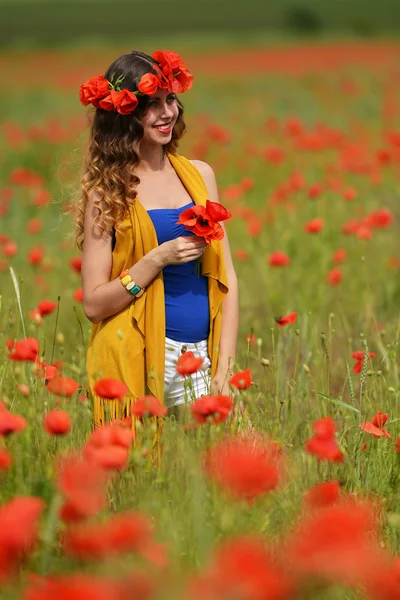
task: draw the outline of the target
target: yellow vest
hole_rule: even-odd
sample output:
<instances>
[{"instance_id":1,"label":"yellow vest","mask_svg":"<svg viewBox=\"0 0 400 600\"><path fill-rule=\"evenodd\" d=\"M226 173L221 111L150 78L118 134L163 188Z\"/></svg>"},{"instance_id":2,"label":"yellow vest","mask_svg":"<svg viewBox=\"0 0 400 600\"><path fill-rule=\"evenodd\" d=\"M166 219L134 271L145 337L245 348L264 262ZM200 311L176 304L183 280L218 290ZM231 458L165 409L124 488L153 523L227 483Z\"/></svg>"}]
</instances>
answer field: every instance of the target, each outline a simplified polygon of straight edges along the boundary
<instances>
[{"instance_id":1,"label":"yellow vest","mask_svg":"<svg viewBox=\"0 0 400 600\"><path fill-rule=\"evenodd\" d=\"M128 416L131 403L146 394L151 394L164 402L165 340L165 308L163 275L161 270L148 286L141 297L132 301L126 308L93 326L87 353L87 367L90 393L94 402L94 425L100 425L109 420ZM158 244L156 233L151 218L137 197L133 206L129 207L120 231L116 231L116 241L112 256L112 267L110 280L116 279L123 270L131 267ZM213 377L217 369L222 315L222 302L228 291L228 287L221 241L214 241L204 250L202 262L202 274L208 277L210 328L208 339L208 352L211 360ZM169 160L195 204L205 205L209 194L199 170L186 157L167 153ZM95 394L93 388L96 381L102 378L114 378L126 383L129 392L122 401L104 400Z\"/></svg>"}]
</instances>

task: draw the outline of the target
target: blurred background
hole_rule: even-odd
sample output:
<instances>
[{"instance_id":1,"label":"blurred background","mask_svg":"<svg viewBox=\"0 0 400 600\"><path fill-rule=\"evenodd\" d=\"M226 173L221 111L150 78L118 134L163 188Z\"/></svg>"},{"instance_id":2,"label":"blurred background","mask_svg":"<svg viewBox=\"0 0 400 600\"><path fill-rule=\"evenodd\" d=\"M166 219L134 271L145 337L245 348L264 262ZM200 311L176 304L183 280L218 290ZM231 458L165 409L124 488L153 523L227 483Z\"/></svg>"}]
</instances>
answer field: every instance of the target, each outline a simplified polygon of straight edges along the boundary
<instances>
[{"instance_id":1,"label":"blurred background","mask_svg":"<svg viewBox=\"0 0 400 600\"><path fill-rule=\"evenodd\" d=\"M194 33L225 35L231 33L245 40L262 31L265 36L318 35L334 34L366 36L397 33L400 20L400 3L396 0L302 0L249 0L245 2L234 0L114 0L0 0L0 42L1 46L56 45L81 39L102 42L119 41L123 37L131 41L149 35L185 35L189 40ZM203 45L207 45L206 37Z\"/></svg>"}]
</instances>

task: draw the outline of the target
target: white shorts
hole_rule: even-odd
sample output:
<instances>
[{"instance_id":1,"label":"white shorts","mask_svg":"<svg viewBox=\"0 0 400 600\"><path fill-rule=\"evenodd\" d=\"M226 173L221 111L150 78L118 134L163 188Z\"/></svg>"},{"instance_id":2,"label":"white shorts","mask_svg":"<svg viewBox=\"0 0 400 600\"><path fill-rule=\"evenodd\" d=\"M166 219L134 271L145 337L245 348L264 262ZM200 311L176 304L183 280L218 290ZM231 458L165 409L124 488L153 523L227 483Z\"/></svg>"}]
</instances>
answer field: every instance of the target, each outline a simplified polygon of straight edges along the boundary
<instances>
[{"instance_id":1,"label":"white shorts","mask_svg":"<svg viewBox=\"0 0 400 600\"><path fill-rule=\"evenodd\" d=\"M192 401L202 395L206 395L210 393L211 370L211 361L208 355L208 342L205 340L195 343L189 343L179 342L166 337L165 348L165 369L164 392L164 403L169 408ZM195 356L204 358L203 363L197 372L189 376L185 377L176 372L176 365L179 358L186 351L192 351Z\"/></svg>"}]
</instances>

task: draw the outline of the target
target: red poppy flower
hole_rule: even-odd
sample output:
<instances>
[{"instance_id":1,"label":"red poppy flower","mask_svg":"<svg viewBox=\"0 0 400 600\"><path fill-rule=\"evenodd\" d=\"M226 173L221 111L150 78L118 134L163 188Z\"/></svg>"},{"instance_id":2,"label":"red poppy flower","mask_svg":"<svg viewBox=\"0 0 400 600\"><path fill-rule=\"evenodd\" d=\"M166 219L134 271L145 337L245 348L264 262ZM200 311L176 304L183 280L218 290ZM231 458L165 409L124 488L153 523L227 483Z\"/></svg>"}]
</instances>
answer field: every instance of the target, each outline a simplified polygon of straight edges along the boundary
<instances>
[{"instance_id":1,"label":"red poppy flower","mask_svg":"<svg viewBox=\"0 0 400 600\"><path fill-rule=\"evenodd\" d=\"M314 435L304 445L305 451L319 458L335 462L343 462L344 458L337 444L335 437L336 426L334 420L330 417L325 417L314 422L313 425Z\"/></svg>"},{"instance_id":2,"label":"red poppy flower","mask_svg":"<svg viewBox=\"0 0 400 600\"><path fill-rule=\"evenodd\" d=\"M16 255L18 251L18 247L16 243L11 240L4 243L2 252L3 256L11 258L12 257Z\"/></svg>"},{"instance_id":3,"label":"red poppy flower","mask_svg":"<svg viewBox=\"0 0 400 600\"><path fill-rule=\"evenodd\" d=\"M120 584L95 574L97 575L68 574L55 577L45 577L41 578L37 576L24 593L24 600L52 600L56 598L60 600L118 600L118 598L125 597L120 595L119 586Z\"/></svg>"},{"instance_id":4,"label":"red poppy flower","mask_svg":"<svg viewBox=\"0 0 400 600\"><path fill-rule=\"evenodd\" d=\"M4 582L6 580L17 572L23 559L25 558L33 551L37 541L39 530L39 521L42 513L45 507L44 501L40 498L25 496L15 496L5 504L0 506L0 580Z\"/></svg>"},{"instance_id":5,"label":"red poppy flower","mask_svg":"<svg viewBox=\"0 0 400 600\"><path fill-rule=\"evenodd\" d=\"M282 327L288 324L294 324L297 318L297 312L292 312L294 313L289 313L289 314L282 317L277 318L274 325Z\"/></svg>"},{"instance_id":6,"label":"red poppy flower","mask_svg":"<svg viewBox=\"0 0 400 600\"><path fill-rule=\"evenodd\" d=\"M7 410L5 406L0 403L0 435L8 436L12 433L17 433L24 430L27 425L26 419L20 415L15 415Z\"/></svg>"},{"instance_id":7,"label":"red poppy flower","mask_svg":"<svg viewBox=\"0 0 400 600\"><path fill-rule=\"evenodd\" d=\"M346 188L343 192L343 198L347 201L352 201L357 197L357 193L355 189L350 187L351 188Z\"/></svg>"},{"instance_id":8,"label":"red poppy flower","mask_svg":"<svg viewBox=\"0 0 400 600\"><path fill-rule=\"evenodd\" d=\"M40 325L43 323L43 318L38 309L37 308L31 311L28 311L28 315L31 320L37 325L39 326Z\"/></svg>"},{"instance_id":9,"label":"red poppy flower","mask_svg":"<svg viewBox=\"0 0 400 600\"><path fill-rule=\"evenodd\" d=\"M255 185L255 182L253 178L249 176L244 176L241 181L240 183L240 187L241 187L243 191L249 191L253 189ZM257 153L257 149L254 148L254 154L256 157Z\"/></svg>"},{"instance_id":10,"label":"red poppy flower","mask_svg":"<svg viewBox=\"0 0 400 600\"><path fill-rule=\"evenodd\" d=\"M294 597L294 585L285 569L274 557L274 552L267 547L262 539L254 536L247 535L223 541L213 557L211 563L203 573L192 578L189 585L188 600L215 600L233 598L248 600L289 600Z\"/></svg>"},{"instance_id":11,"label":"red poppy flower","mask_svg":"<svg viewBox=\"0 0 400 600\"><path fill-rule=\"evenodd\" d=\"M277 445L259 436L250 436L237 438L227 438L207 451L204 464L208 476L226 491L236 497L246 499L250 502L259 495L275 489L279 482L281 474L281 451Z\"/></svg>"},{"instance_id":12,"label":"red poppy flower","mask_svg":"<svg viewBox=\"0 0 400 600\"><path fill-rule=\"evenodd\" d=\"M391 437L388 431L384 427L385 424L389 416L379 411L374 416L371 422L365 422L359 425L360 428L367 433L372 435L376 438L389 438Z\"/></svg>"},{"instance_id":13,"label":"red poppy flower","mask_svg":"<svg viewBox=\"0 0 400 600\"><path fill-rule=\"evenodd\" d=\"M239 389L247 389L252 383L252 376L250 368L246 369L247 370L237 372L229 379L228 384Z\"/></svg>"},{"instance_id":14,"label":"red poppy flower","mask_svg":"<svg viewBox=\"0 0 400 600\"><path fill-rule=\"evenodd\" d=\"M40 364L38 360L36 362L36 373L39 378L45 383L54 379L60 375L59 371L55 365L49 365L43 360Z\"/></svg>"},{"instance_id":15,"label":"red poppy flower","mask_svg":"<svg viewBox=\"0 0 400 600\"><path fill-rule=\"evenodd\" d=\"M290 258L283 252L278 250L278 251L273 252L268 258L269 265L275 267L281 267L286 266L290 264Z\"/></svg>"},{"instance_id":16,"label":"red poppy flower","mask_svg":"<svg viewBox=\"0 0 400 600\"><path fill-rule=\"evenodd\" d=\"M355 220L350 220L342 226L341 231L344 235L355 235L360 226L360 222Z\"/></svg>"},{"instance_id":17,"label":"red poppy flower","mask_svg":"<svg viewBox=\"0 0 400 600\"><path fill-rule=\"evenodd\" d=\"M330 582L338 583L355 586L365 582L365 577L382 563L382 552L374 534L377 528L377 521L374 507L366 501L358 501L351 499L345 499L332 505L320 509L303 519L289 541L285 555L287 561L298 574L307 577L314 577L323 578Z\"/></svg>"},{"instance_id":18,"label":"red poppy flower","mask_svg":"<svg viewBox=\"0 0 400 600\"><path fill-rule=\"evenodd\" d=\"M43 300L38 303L37 308L42 317L52 313L57 307L57 303L47 300Z\"/></svg>"},{"instance_id":19,"label":"red poppy flower","mask_svg":"<svg viewBox=\"0 0 400 600\"><path fill-rule=\"evenodd\" d=\"M168 88L168 84L162 80L160 76L156 75L153 73L147 73L142 76L140 81L138 85L138 90L144 94L151 96L155 94L158 88L162 88L164 89Z\"/></svg>"},{"instance_id":20,"label":"red poppy flower","mask_svg":"<svg viewBox=\"0 0 400 600\"><path fill-rule=\"evenodd\" d=\"M70 415L65 410L58 410L49 411L45 416L43 423L43 427L47 433L53 436L64 435L68 433L71 429L71 420Z\"/></svg>"},{"instance_id":21,"label":"red poppy flower","mask_svg":"<svg viewBox=\"0 0 400 600\"><path fill-rule=\"evenodd\" d=\"M69 264L73 271L74 270L76 273L80 274L81 273L82 263L82 258L81 256L77 256L70 259Z\"/></svg>"},{"instance_id":22,"label":"red poppy flower","mask_svg":"<svg viewBox=\"0 0 400 600\"><path fill-rule=\"evenodd\" d=\"M357 361L355 365L353 367L353 372L357 374L361 372L364 359L365 352L363 351L357 351L352 353L351 357ZM368 353L368 358L372 358L376 356L376 353L372 352Z\"/></svg>"},{"instance_id":23,"label":"red poppy flower","mask_svg":"<svg viewBox=\"0 0 400 600\"><path fill-rule=\"evenodd\" d=\"M172 91L177 94L190 90L192 86L194 77L188 70L179 54L166 50L157 50L151 55L158 63L161 73L168 82Z\"/></svg>"},{"instance_id":24,"label":"red poppy flower","mask_svg":"<svg viewBox=\"0 0 400 600\"><path fill-rule=\"evenodd\" d=\"M48 190L44 189L39 189L41 190L38 190L35 196L34 202L35 206L40 207L47 206L50 201L50 194Z\"/></svg>"},{"instance_id":25,"label":"red poppy flower","mask_svg":"<svg viewBox=\"0 0 400 600\"><path fill-rule=\"evenodd\" d=\"M248 254L246 250L239 248L235 250L235 256L238 260L242 261L246 261L248 258Z\"/></svg>"},{"instance_id":26,"label":"red poppy flower","mask_svg":"<svg viewBox=\"0 0 400 600\"><path fill-rule=\"evenodd\" d=\"M356 351L351 354L351 356L352 358L358 361L362 361L364 359L364 355L367 354L363 351ZM369 358L372 358L376 356L376 353L372 352L371 352L369 353L368 354Z\"/></svg>"},{"instance_id":27,"label":"red poppy flower","mask_svg":"<svg viewBox=\"0 0 400 600\"><path fill-rule=\"evenodd\" d=\"M307 504L313 508L317 508L327 506L334 503L338 501L340 497L340 486L339 481L333 480L331 481L325 482L317 484L311 488L307 491L304 497Z\"/></svg>"},{"instance_id":28,"label":"red poppy flower","mask_svg":"<svg viewBox=\"0 0 400 600\"><path fill-rule=\"evenodd\" d=\"M212 123L207 126L203 132L203 134L206 138L221 144L225 144L231 142L232 136L228 130L224 127L216 123ZM240 184L236 187L240 190Z\"/></svg>"},{"instance_id":29,"label":"red poppy flower","mask_svg":"<svg viewBox=\"0 0 400 600\"><path fill-rule=\"evenodd\" d=\"M12 456L5 448L1 448L0 451L0 471L7 471L11 466L13 461Z\"/></svg>"},{"instance_id":30,"label":"red poppy flower","mask_svg":"<svg viewBox=\"0 0 400 600\"><path fill-rule=\"evenodd\" d=\"M309 233L314 234L312 233L317 233L323 229L324 225L324 221L320 218L315 218L307 222L304 226L304 230Z\"/></svg>"},{"instance_id":31,"label":"red poppy flower","mask_svg":"<svg viewBox=\"0 0 400 600\"><path fill-rule=\"evenodd\" d=\"M310 199L314 199L318 197L322 194L323 190L323 186L321 184L317 183L312 185L308 188L307 194Z\"/></svg>"},{"instance_id":32,"label":"red poppy flower","mask_svg":"<svg viewBox=\"0 0 400 600\"><path fill-rule=\"evenodd\" d=\"M228 417L232 410L233 406L233 401L231 397L224 395L210 395L208 396L203 396L193 402L190 406L191 413L196 422L202 424L206 422L209 416L214 424L223 422Z\"/></svg>"},{"instance_id":33,"label":"red poppy flower","mask_svg":"<svg viewBox=\"0 0 400 600\"><path fill-rule=\"evenodd\" d=\"M78 302L83 302L83 291L82 286L75 291L73 295L74 299Z\"/></svg>"},{"instance_id":34,"label":"red poppy flower","mask_svg":"<svg viewBox=\"0 0 400 600\"><path fill-rule=\"evenodd\" d=\"M19 361L26 361L33 362L37 359L39 351L39 341L35 338L25 338L18 341L9 340L5 343L9 351L8 358L12 360Z\"/></svg>"},{"instance_id":35,"label":"red poppy flower","mask_svg":"<svg viewBox=\"0 0 400 600\"><path fill-rule=\"evenodd\" d=\"M74 379L66 377L58 376L48 382L47 387L49 392L55 395L69 397L76 393L81 386Z\"/></svg>"},{"instance_id":36,"label":"red poppy flower","mask_svg":"<svg viewBox=\"0 0 400 600\"><path fill-rule=\"evenodd\" d=\"M275 146L271 146L264 149L263 149L262 153L266 160L275 165L279 164L284 160L285 156L285 152L280 148Z\"/></svg>"},{"instance_id":37,"label":"red poppy flower","mask_svg":"<svg viewBox=\"0 0 400 600\"><path fill-rule=\"evenodd\" d=\"M396 257L392 256L390 257L389 257L387 262L387 266L392 269L399 269L400 267L400 259Z\"/></svg>"},{"instance_id":38,"label":"red poppy flower","mask_svg":"<svg viewBox=\"0 0 400 600\"><path fill-rule=\"evenodd\" d=\"M130 449L134 438L134 432L122 422L120 424L114 423L110 424L106 424L93 430L86 444L87 445L92 445L98 447L103 447L113 445L119 445L126 449Z\"/></svg>"},{"instance_id":39,"label":"red poppy flower","mask_svg":"<svg viewBox=\"0 0 400 600\"><path fill-rule=\"evenodd\" d=\"M219 222L227 220L232 217L232 214L221 204L217 202L212 202L207 199L206 202L206 210L209 215L214 222Z\"/></svg>"},{"instance_id":40,"label":"red poppy flower","mask_svg":"<svg viewBox=\"0 0 400 600\"><path fill-rule=\"evenodd\" d=\"M84 457L88 462L97 464L100 467L107 470L121 470L126 467L129 455L129 449L117 444L112 444L101 447L97 447L92 444L85 444L83 453Z\"/></svg>"},{"instance_id":41,"label":"red poppy flower","mask_svg":"<svg viewBox=\"0 0 400 600\"><path fill-rule=\"evenodd\" d=\"M255 346L257 341L257 336L254 334L249 333L245 335L244 340L247 346L248 345Z\"/></svg>"},{"instance_id":42,"label":"red poppy flower","mask_svg":"<svg viewBox=\"0 0 400 600\"><path fill-rule=\"evenodd\" d=\"M35 234L40 232L43 226L43 224L41 220L37 218L32 218L28 223L26 228L28 232L28 233Z\"/></svg>"},{"instance_id":43,"label":"red poppy flower","mask_svg":"<svg viewBox=\"0 0 400 600\"><path fill-rule=\"evenodd\" d=\"M247 228L247 232L250 237L254 237L259 236L262 230L262 224L260 219L258 218L252 218L248 220Z\"/></svg>"},{"instance_id":44,"label":"red poppy flower","mask_svg":"<svg viewBox=\"0 0 400 600\"><path fill-rule=\"evenodd\" d=\"M80 520L96 514L106 506L106 485L110 477L106 471L95 463L88 461L76 456L70 456L68 457L63 457L58 466L57 473L58 474L57 483L58 488L65 498L65 502L61 509L61 518L68 522Z\"/></svg>"},{"instance_id":45,"label":"red poppy flower","mask_svg":"<svg viewBox=\"0 0 400 600\"><path fill-rule=\"evenodd\" d=\"M111 378L104 378L98 381L97 381L94 387L94 390L97 395L103 398L110 399L121 399L128 393L128 389L126 385L122 382L118 380Z\"/></svg>"},{"instance_id":46,"label":"red poppy flower","mask_svg":"<svg viewBox=\"0 0 400 600\"><path fill-rule=\"evenodd\" d=\"M154 546L155 542L152 537L152 526L149 518L142 514L131 511L109 517L107 521L100 523L90 523L76 526L68 530L65 535L63 544L66 554L81 559L101 559L127 552L135 552L139 554L145 554L145 550L150 546Z\"/></svg>"},{"instance_id":47,"label":"red poppy flower","mask_svg":"<svg viewBox=\"0 0 400 600\"><path fill-rule=\"evenodd\" d=\"M330 270L327 275L327 280L330 285L333 286L339 285L341 282L343 277L343 273L341 269L337 267L335 267Z\"/></svg>"},{"instance_id":48,"label":"red poppy flower","mask_svg":"<svg viewBox=\"0 0 400 600\"><path fill-rule=\"evenodd\" d=\"M44 251L42 246L36 246L29 251L28 256L28 261L33 265L37 265L41 263L43 259L44 255Z\"/></svg>"},{"instance_id":49,"label":"red poppy flower","mask_svg":"<svg viewBox=\"0 0 400 600\"><path fill-rule=\"evenodd\" d=\"M343 263L346 259L347 257L347 251L343 248L338 248L334 253L332 257L332 261L337 264Z\"/></svg>"},{"instance_id":50,"label":"red poppy flower","mask_svg":"<svg viewBox=\"0 0 400 600\"><path fill-rule=\"evenodd\" d=\"M129 90L124 88L120 91L112 90L114 89L109 90L109 94L105 97L99 100L99 107L104 110L109 111L116 111L123 115L129 114L134 111L138 104L138 99L136 94Z\"/></svg>"},{"instance_id":51,"label":"red poppy flower","mask_svg":"<svg viewBox=\"0 0 400 600\"><path fill-rule=\"evenodd\" d=\"M205 207L201 205L196 205L185 210L180 213L177 223L185 226L187 230L204 239L207 244L209 244L214 240L221 240L224 236L224 232L220 224L213 221L212 217L207 211Z\"/></svg>"},{"instance_id":52,"label":"red poppy flower","mask_svg":"<svg viewBox=\"0 0 400 600\"><path fill-rule=\"evenodd\" d=\"M24 185L28 186L33 187L43 184L43 176L30 169L22 167L13 169L10 174L10 180L13 184L18 185Z\"/></svg>"},{"instance_id":53,"label":"red poppy flower","mask_svg":"<svg viewBox=\"0 0 400 600\"><path fill-rule=\"evenodd\" d=\"M393 218L392 214L388 209L382 208L383 209L378 209L372 212L368 216L368 224L373 227L378 228L387 228L392 222Z\"/></svg>"},{"instance_id":54,"label":"red poppy flower","mask_svg":"<svg viewBox=\"0 0 400 600\"><path fill-rule=\"evenodd\" d=\"M400 452L400 437L398 437L395 441L395 452L398 453Z\"/></svg>"},{"instance_id":55,"label":"red poppy flower","mask_svg":"<svg viewBox=\"0 0 400 600\"><path fill-rule=\"evenodd\" d=\"M192 351L187 351L179 356L176 366L176 370L180 375L184 376L193 374L199 370L204 361L202 357L196 357Z\"/></svg>"},{"instance_id":56,"label":"red poppy flower","mask_svg":"<svg viewBox=\"0 0 400 600\"><path fill-rule=\"evenodd\" d=\"M106 97L109 93L109 82L104 77L104 75L100 75L89 78L85 83L80 86L79 95L81 104L85 106L91 104L97 108L101 107L100 106L100 100Z\"/></svg>"},{"instance_id":57,"label":"red poppy flower","mask_svg":"<svg viewBox=\"0 0 400 600\"><path fill-rule=\"evenodd\" d=\"M370 240L373 236L372 230L368 227L363 225L361 225L356 229L355 233L356 237L366 240Z\"/></svg>"},{"instance_id":58,"label":"red poppy flower","mask_svg":"<svg viewBox=\"0 0 400 600\"><path fill-rule=\"evenodd\" d=\"M136 417L143 418L147 416L158 416L156 417L164 416L168 411L167 407L161 404L159 400L156 397L149 395L141 397L135 401L131 406L131 414Z\"/></svg>"}]
</instances>

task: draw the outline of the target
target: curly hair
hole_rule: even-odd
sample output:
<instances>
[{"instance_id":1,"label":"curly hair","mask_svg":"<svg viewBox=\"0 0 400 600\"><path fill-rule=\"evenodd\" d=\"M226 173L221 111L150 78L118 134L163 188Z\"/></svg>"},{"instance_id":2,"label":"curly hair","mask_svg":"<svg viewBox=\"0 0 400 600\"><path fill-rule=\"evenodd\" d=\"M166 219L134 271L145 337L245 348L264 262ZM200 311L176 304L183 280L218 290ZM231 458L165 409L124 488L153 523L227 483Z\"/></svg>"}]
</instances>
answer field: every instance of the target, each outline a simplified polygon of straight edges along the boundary
<instances>
[{"instance_id":1,"label":"curly hair","mask_svg":"<svg viewBox=\"0 0 400 600\"><path fill-rule=\"evenodd\" d=\"M94 108L87 149L84 159L83 174L72 210L75 223L75 243L82 251L84 236L84 218L90 190L97 192L94 203L98 211L94 223L104 237L114 228L118 230L129 206L133 204L137 195L136 188L140 181L134 170L140 162L139 145L145 131L139 119L145 114L151 96L139 95L137 107L133 113L124 116L117 112ZM104 75L109 81L114 72L116 77L123 73L126 75L122 86L131 91L135 91L142 76L147 73L157 73L153 66L158 64L150 55L134 50L117 58L109 67ZM178 117L174 126L171 139L164 147L164 152L176 153L179 142L186 130L186 125L183 118L184 107L177 97Z\"/></svg>"}]
</instances>

